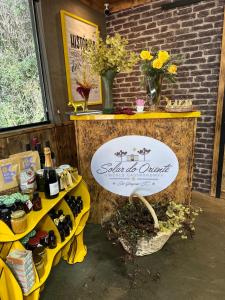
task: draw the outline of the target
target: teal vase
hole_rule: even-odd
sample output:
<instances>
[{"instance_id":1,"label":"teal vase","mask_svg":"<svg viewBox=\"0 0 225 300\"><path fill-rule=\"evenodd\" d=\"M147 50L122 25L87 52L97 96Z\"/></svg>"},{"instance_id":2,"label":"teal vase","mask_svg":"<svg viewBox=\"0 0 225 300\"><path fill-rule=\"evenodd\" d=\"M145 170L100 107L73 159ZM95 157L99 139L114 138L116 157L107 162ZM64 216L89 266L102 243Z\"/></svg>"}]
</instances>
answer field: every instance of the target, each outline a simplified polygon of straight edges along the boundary
<instances>
[{"instance_id":1,"label":"teal vase","mask_svg":"<svg viewBox=\"0 0 225 300\"><path fill-rule=\"evenodd\" d=\"M104 102L103 113L108 114L110 114L114 112L113 105L113 98L112 94L113 82L117 72L115 69L109 69L102 74L102 80L104 88Z\"/></svg>"}]
</instances>

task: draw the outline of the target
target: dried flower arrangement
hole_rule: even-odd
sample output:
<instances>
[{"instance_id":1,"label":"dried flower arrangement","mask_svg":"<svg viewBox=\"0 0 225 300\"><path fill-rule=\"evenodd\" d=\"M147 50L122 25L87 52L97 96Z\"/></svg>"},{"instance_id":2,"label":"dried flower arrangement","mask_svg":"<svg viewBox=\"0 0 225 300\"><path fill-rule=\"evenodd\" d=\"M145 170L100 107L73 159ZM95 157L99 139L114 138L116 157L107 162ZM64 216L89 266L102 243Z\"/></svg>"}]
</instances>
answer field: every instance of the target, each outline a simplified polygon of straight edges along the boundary
<instances>
[{"instance_id":1,"label":"dried flower arrangement","mask_svg":"<svg viewBox=\"0 0 225 300\"><path fill-rule=\"evenodd\" d=\"M108 220L102 224L103 228L106 232L108 239L115 241L126 241L129 245L132 254L136 254L138 240L144 237L150 239L155 237L160 232L176 231L180 235L182 239L192 238L195 232L194 222L196 217L203 210L194 208L188 205L177 203L173 201L165 202L157 202L152 204L159 221L159 229L154 228L154 221L147 208L141 203L137 201L133 201L132 203L127 203L116 211L116 213Z\"/></svg>"}]
</instances>

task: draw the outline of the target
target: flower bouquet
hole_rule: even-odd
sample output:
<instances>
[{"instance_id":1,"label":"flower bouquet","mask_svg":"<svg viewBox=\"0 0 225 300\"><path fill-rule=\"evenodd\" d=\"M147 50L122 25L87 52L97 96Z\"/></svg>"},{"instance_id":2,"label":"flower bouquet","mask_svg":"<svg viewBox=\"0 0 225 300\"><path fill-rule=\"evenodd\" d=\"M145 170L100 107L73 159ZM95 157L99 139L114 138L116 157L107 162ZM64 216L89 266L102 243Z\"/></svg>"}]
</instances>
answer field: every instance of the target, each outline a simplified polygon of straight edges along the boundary
<instances>
[{"instance_id":1,"label":"flower bouquet","mask_svg":"<svg viewBox=\"0 0 225 300\"><path fill-rule=\"evenodd\" d=\"M98 74L102 77L105 93L105 98L104 111L109 113L113 111L112 89L113 81L117 73L122 72L131 72L134 66L138 60L138 56L133 52L126 49L128 43L127 39L123 38L118 33L113 36L107 36L105 42L98 36L95 43L89 40L86 50L84 51L84 55L86 62L90 65L91 69L94 73Z\"/></svg>"},{"instance_id":2,"label":"flower bouquet","mask_svg":"<svg viewBox=\"0 0 225 300\"><path fill-rule=\"evenodd\" d=\"M158 105L160 101L161 90L163 79L166 78L172 82L175 82L175 77L177 73L177 66L174 62L174 60L168 52L163 50L158 50L152 49L152 51L145 50L141 51L140 55L141 61L141 69L143 73L144 77L144 85L146 89L147 95L149 99L154 105ZM181 58L177 56L176 60L177 61Z\"/></svg>"}]
</instances>

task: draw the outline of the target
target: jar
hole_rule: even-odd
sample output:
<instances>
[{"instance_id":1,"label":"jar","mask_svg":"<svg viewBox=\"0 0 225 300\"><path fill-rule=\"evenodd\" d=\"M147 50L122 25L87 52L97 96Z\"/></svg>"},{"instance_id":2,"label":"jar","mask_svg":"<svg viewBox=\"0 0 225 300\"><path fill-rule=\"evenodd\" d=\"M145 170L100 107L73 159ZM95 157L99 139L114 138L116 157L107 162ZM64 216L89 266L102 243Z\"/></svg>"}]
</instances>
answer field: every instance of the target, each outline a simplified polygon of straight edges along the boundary
<instances>
[{"instance_id":1,"label":"jar","mask_svg":"<svg viewBox=\"0 0 225 300\"><path fill-rule=\"evenodd\" d=\"M59 187L60 191L66 190L65 189L65 188L63 180L63 174L64 170L59 168L57 168L56 171L58 177Z\"/></svg>"},{"instance_id":2,"label":"jar","mask_svg":"<svg viewBox=\"0 0 225 300\"><path fill-rule=\"evenodd\" d=\"M32 251L36 248L38 247L39 243L39 239L36 237L32 237L34 238L30 238L28 242L28 249Z\"/></svg>"},{"instance_id":3,"label":"jar","mask_svg":"<svg viewBox=\"0 0 225 300\"><path fill-rule=\"evenodd\" d=\"M41 278L44 274L44 262L43 258L39 255L33 255L33 258L34 264L36 268L39 278Z\"/></svg>"},{"instance_id":4,"label":"jar","mask_svg":"<svg viewBox=\"0 0 225 300\"><path fill-rule=\"evenodd\" d=\"M59 169L65 170L70 168L71 166L68 164L63 164L65 165L61 165L60 164Z\"/></svg>"},{"instance_id":5,"label":"jar","mask_svg":"<svg viewBox=\"0 0 225 300\"><path fill-rule=\"evenodd\" d=\"M27 216L24 210L17 210L19 211L12 212L11 215L11 225L12 229L15 234L19 234L25 232L27 228Z\"/></svg>"},{"instance_id":6,"label":"jar","mask_svg":"<svg viewBox=\"0 0 225 300\"><path fill-rule=\"evenodd\" d=\"M39 240L39 242L42 246L46 247L48 243L48 233L45 231L41 231L41 230L37 232L36 236Z\"/></svg>"},{"instance_id":7,"label":"jar","mask_svg":"<svg viewBox=\"0 0 225 300\"><path fill-rule=\"evenodd\" d=\"M24 196L25 195L29 196L29 200L32 201L33 197L33 195L34 189L29 188L24 190L21 192Z\"/></svg>"},{"instance_id":8,"label":"jar","mask_svg":"<svg viewBox=\"0 0 225 300\"><path fill-rule=\"evenodd\" d=\"M56 237L53 230L51 230L50 232L49 230L48 239L48 246L51 250L52 249L56 248L57 244Z\"/></svg>"},{"instance_id":9,"label":"jar","mask_svg":"<svg viewBox=\"0 0 225 300\"><path fill-rule=\"evenodd\" d=\"M39 169L41 170L37 170L36 173L36 174L37 190L40 192L44 192L44 178L43 173L44 175L44 169Z\"/></svg>"},{"instance_id":10,"label":"jar","mask_svg":"<svg viewBox=\"0 0 225 300\"><path fill-rule=\"evenodd\" d=\"M1 208L1 213L0 217L3 222L6 223L11 229L11 219L10 214L11 216L11 211L8 209L7 208L3 208L2 210Z\"/></svg>"},{"instance_id":11,"label":"jar","mask_svg":"<svg viewBox=\"0 0 225 300\"><path fill-rule=\"evenodd\" d=\"M33 255L37 255L41 256L45 264L47 261L47 254L46 249L42 246L35 248L33 252Z\"/></svg>"},{"instance_id":12,"label":"jar","mask_svg":"<svg viewBox=\"0 0 225 300\"><path fill-rule=\"evenodd\" d=\"M25 196L24 198L23 203L23 205L24 209L26 213L28 213L32 210L33 204L32 206L33 192L35 192L31 189L26 189L28 190L24 190L22 193L22 194L27 196L27 201Z\"/></svg>"},{"instance_id":13,"label":"jar","mask_svg":"<svg viewBox=\"0 0 225 300\"><path fill-rule=\"evenodd\" d=\"M38 192L34 192L32 201L33 209L34 211L38 211L42 209L41 197L40 199L39 194Z\"/></svg>"},{"instance_id":14,"label":"jar","mask_svg":"<svg viewBox=\"0 0 225 300\"><path fill-rule=\"evenodd\" d=\"M21 200L16 200L15 202L16 210L23 210L23 202L22 204Z\"/></svg>"}]
</instances>

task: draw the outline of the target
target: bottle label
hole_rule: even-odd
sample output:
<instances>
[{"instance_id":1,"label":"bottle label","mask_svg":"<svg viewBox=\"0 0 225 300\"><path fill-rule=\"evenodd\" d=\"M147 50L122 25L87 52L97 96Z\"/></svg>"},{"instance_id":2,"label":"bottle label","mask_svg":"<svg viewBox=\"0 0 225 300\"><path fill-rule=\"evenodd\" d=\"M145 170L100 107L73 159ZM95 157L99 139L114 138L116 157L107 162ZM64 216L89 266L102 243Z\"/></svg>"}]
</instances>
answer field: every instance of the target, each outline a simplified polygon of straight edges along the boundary
<instances>
[{"instance_id":1,"label":"bottle label","mask_svg":"<svg viewBox=\"0 0 225 300\"><path fill-rule=\"evenodd\" d=\"M49 183L50 192L50 196L53 196L59 193L59 187L58 180L57 182L50 184Z\"/></svg>"}]
</instances>

